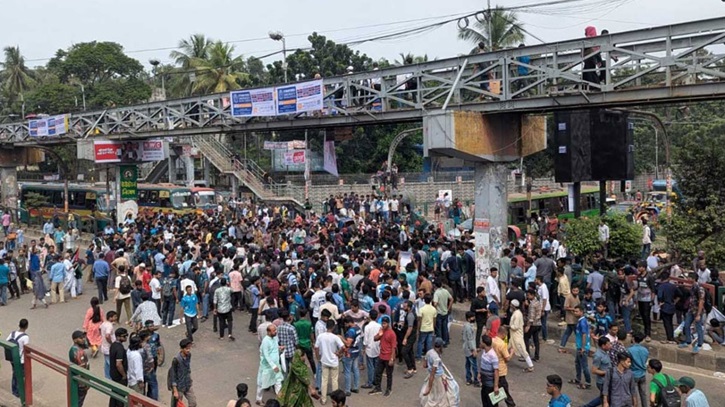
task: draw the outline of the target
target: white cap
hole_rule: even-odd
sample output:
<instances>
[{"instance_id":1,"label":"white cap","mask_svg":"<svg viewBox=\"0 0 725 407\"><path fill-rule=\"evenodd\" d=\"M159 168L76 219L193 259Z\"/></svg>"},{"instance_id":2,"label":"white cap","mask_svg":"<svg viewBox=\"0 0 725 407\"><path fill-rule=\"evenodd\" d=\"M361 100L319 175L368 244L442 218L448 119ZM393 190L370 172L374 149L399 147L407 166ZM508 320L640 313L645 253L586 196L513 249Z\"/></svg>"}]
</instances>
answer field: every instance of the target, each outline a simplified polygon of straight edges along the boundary
<instances>
[{"instance_id":1,"label":"white cap","mask_svg":"<svg viewBox=\"0 0 725 407\"><path fill-rule=\"evenodd\" d=\"M518 300L517 299L513 299L511 302L511 305L516 308L519 308L520 304Z\"/></svg>"}]
</instances>

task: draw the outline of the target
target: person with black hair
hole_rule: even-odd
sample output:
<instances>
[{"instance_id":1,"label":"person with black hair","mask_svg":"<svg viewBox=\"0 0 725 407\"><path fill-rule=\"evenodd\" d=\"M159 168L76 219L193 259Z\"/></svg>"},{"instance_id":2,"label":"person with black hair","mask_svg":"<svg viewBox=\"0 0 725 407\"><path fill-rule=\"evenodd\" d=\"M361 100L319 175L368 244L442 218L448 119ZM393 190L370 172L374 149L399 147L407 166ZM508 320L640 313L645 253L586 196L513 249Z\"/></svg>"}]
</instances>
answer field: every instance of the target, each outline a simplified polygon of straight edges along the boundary
<instances>
[{"instance_id":1,"label":"person with black hair","mask_svg":"<svg viewBox=\"0 0 725 407\"><path fill-rule=\"evenodd\" d=\"M85 350L87 342L85 333L81 331L73 331L72 338L73 344L69 351L69 361L74 364L80 367L88 370L91 367L87 356ZM89 387L78 382L78 407L82 407L89 388Z\"/></svg>"},{"instance_id":2,"label":"person with black hair","mask_svg":"<svg viewBox=\"0 0 725 407\"><path fill-rule=\"evenodd\" d=\"M111 345L109 353L110 365L110 378L115 382L124 386L126 386L128 382L128 362L126 349L123 344L128 339L128 332L125 328L121 327L115 330L116 341ZM109 407L125 407L125 403L117 400L112 397L109 400Z\"/></svg>"},{"instance_id":3,"label":"person with black hair","mask_svg":"<svg viewBox=\"0 0 725 407\"><path fill-rule=\"evenodd\" d=\"M647 367L647 372L653 376L649 387L649 402L651 406L661 406L664 398L677 404L668 404L679 406L681 402L679 393L674 389L676 381L672 376L662 373L663 366L660 360L656 359L649 359Z\"/></svg>"},{"instance_id":4,"label":"person with black hair","mask_svg":"<svg viewBox=\"0 0 725 407\"><path fill-rule=\"evenodd\" d=\"M233 335L233 317L232 313L233 309L232 300L232 291L228 286L226 278L220 278L220 287L214 290L213 298L214 310L214 316L219 319L219 338L223 340L225 331L228 329L228 337L230 341L234 341L235 339Z\"/></svg>"},{"instance_id":5,"label":"person with black hair","mask_svg":"<svg viewBox=\"0 0 725 407\"><path fill-rule=\"evenodd\" d=\"M602 389L603 407L633 407L638 406L638 398L637 389L633 375L630 369L632 360L631 355L627 352L622 352L617 355L617 362L616 367L610 368L606 373Z\"/></svg>"},{"instance_id":6,"label":"person with black hair","mask_svg":"<svg viewBox=\"0 0 725 407\"><path fill-rule=\"evenodd\" d=\"M26 332L29 326L29 321L24 318L19 321L18 330L13 331L7 338L6 340L17 345L19 352L19 356L21 365L24 365L24 347L29 343L30 339ZM19 397L19 394L17 378L15 374L15 368L12 369L11 389L14 396ZM13 361L7 358L8 353L6 350L6 358L12 365Z\"/></svg>"},{"instance_id":7,"label":"person with black hair","mask_svg":"<svg viewBox=\"0 0 725 407\"><path fill-rule=\"evenodd\" d=\"M562 378L558 375L550 375L546 377L547 382L546 387L546 391L551 397L549 403L549 407L570 407L571 403L571 400L568 395L564 394L561 392L563 384Z\"/></svg>"},{"instance_id":8,"label":"person with black hair","mask_svg":"<svg viewBox=\"0 0 725 407\"><path fill-rule=\"evenodd\" d=\"M141 394L145 394L144 371L144 362L142 352L142 341L140 336L136 334L132 334L129 339L129 347L127 351L128 370L127 374L128 378L128 387Z\"/></svg>"},{"instance_id":9,"label":"person with black hair","mask_svg":"<svg viewBox=\"0 0 725 407\"><path fill-rule=\"evenodd\" d=\"M248 392L248 385L245 383L239 383L236 387L237 400L230 400L226 407L251 407L251 402L246 399Z\"/></svg>"},{"instance_id":10,"label":"person with black hair","mask_svg":"<svg viewBox=\"0 0 725 407\"><path fill-rule=\"evenodd\" d=\"M598 347L593 358L591 373L595 375L595 383L600 393L592 400L583 407L596 407L602 404L602 393L604 378L607 372L612 366L610 357L609 357L608 352L611 347L611 341L605 336L600 336L597 343Z\"/></svg>"}]
</instances>

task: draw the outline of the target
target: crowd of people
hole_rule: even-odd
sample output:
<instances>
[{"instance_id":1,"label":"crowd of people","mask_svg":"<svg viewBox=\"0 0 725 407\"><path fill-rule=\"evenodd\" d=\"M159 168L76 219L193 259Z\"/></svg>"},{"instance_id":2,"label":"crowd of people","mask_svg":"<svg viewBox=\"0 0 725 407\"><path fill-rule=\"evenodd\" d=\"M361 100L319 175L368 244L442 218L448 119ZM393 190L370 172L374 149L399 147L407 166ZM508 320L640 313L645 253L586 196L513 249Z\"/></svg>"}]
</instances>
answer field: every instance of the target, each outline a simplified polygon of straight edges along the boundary
<instances>
[{"instance_id":1,"label":"crowd of people","mask_svg":"<svg viewBox=\"0 0 725 407\"><path fill-rule=\"evenodd\" d=\"M436 226L412 220L405 207L387 216L361 210L356 215L353 200L330 200L330 211L322 217L245 204L227 205L220 211L195 215L143 214L95 236L84 252L71 250L48 237L20 246L18 256L10 250L0 249L0 285L7 269L26 270L32 285L32 307L45 300L48 286L52 303L64 302L64 285L72 297L82 292L83 283L92 280L97 291L84 318L83 330L72 333L71 361L85 367L99 352L104 356L105 377L158 400L157 369L164 354L157 328L182 324L186 334L175 353L169 355L168 386L173 405L181 399L189 406L197 406L190 361L200 323L209 320L220 340L235 341L234 319L249 312L247 331L259 341L259 367L253 403L260 405L309 406L316 399L339 407L361 392L389 397L394 389L396 361L404 364L403 380L412 379L423 369L426 380L419 393L421 406L460 406L460 389L457 378L445 365L452 339L449 329L455 302L468 310L462 332L466 385L480 387L482 406L495 406L499 397L510 407L515 405L509 381L512 358L519 357L524 373L532 373L541 357L541 343L555 340L548 332L548 318L558 318L566 330L559 343L560 353L574 353L571 385L586 390L595 384L599 392L588 406L644 406L674 395L695 402L687 406L708 405L690 377L674 380L662 372L662 362L649 358L643 344L651 340L651 316L672 322L674 300L688 294L683 316L683 344L699 351L705 336L703 322L708 301L700 281L705 271L690 273L691 287L685 291L668 287L673 266L640 261L610 263L601 251L582 257L567 254L564 226L550 220L539 222L545 230L534 248L514 240L502 251L500 261L490 269L485 284L477 286L474 241L469 232L451 241ZM561 376L546 377L551 406L568 406ZM240 406L252 404L245 393L228 405ZM641 332L631 324L635 307L643 325ZM116 309L101 313L101 305L109 301ZM565 345L572 334L576 337L573 351ZM710 323L709 334L724 336ZM654 376L646 388L647 372ZM123 405L112 398L109 405ZM696 340L689 334L695 326ZM697 264L704 265L704 254Z\"/></svg>"}]
</instances>

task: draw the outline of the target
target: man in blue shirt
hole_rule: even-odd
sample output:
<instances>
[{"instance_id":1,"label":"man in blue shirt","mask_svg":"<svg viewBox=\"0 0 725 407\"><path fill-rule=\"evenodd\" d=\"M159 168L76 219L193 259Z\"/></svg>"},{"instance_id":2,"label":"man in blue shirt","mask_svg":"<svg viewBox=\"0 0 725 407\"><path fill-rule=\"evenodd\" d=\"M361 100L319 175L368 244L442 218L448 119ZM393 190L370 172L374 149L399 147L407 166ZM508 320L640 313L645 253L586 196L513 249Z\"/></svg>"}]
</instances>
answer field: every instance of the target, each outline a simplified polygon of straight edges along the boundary
<instances>
[{"instance_id":1,"label":"man in blue shirt","mask_svg":"<svg viewBox=\"0 0 725 407\"><path fill-rule=\"evenodd\" d=\"M547 380L546 391L551 397L548 406L551 407L570 407L571 403L571 400L568 395L561 393L563 383L562 378L558 375L550 375L546 378Z\"/></svg>"},{"instance_id":2,"label":"man in blue shirt","mask_svg":"<svg viewBox=\"0 0 725 407\"><path fill-rule=\"evenodd\" d=\"M108 263L103 256L99 253L96 257L97 257L93 264L92 269L95 281L97 286L99 302L103 305L103 302L108 300L107 288L108 286L108 280L110 273L110 267Z\"/></svg>"},{"instance_id":3,"label":"man in blue shirt","mask_svg":"<svg viewBox=\"0 0 725 407\"><path fill-rule=\"evenodd\" d=\"M584 316L584 307L580 305L574 309L574 316L578 319L575 330L576 352L575 358L576 378L576 383L580 389L587 389L591 387L591 378L588 363L588 356L590 349L590 331L588 322L586 316ZM582 373L583 373L586 384L581 383L581 379Z\"/></svg>"},{"instance_id":4,"label":"man in blue shirt","mask_svg":"<svg viewBox=\"0 0 725 407\"><path fill-rule=\"evenodd\" d=\"M0 259L0 305L4 307L7 303L7 293L9 282L9 267L5 264L4 259Z\"/></svg>"},{"instance_id":5,"label":"man in blue shirt","mask_svg":"<svg viewBox=\"0 0 725 407\"><path fill-rule=\"evenodd\" d=\"M61 262L58 255L55 255L53 259L56 262L51 266L49 278L51 282L51 303L56 303L57 299L56 295L60 295L60 302L65 302L64 292L64 288L65 270L66 272L65 264ZM4 260L3 263L4 266Z\"/></svg>"},{"instance_id":6,"label":"man in blue shirt","mask_svg":"<svg viewBox=\"0 0 725 407\"><path fill-rule=\"evenodd\" d=\"M180 302L181 308L181 317L185 320L186 330L186 336L189 341L193 342L193 335L198 329L198 297L192 292L192 288L189 284L186 288L185 293Z\"/></svg>"},{"instance_id":7,"label":"man in blue shirt","mask_svg":"<svg viewBox=\"0 0 725 407\"><path fill-rule=\"evenodd\" d=\"M252 303L250 311L251 311L251 315L249 327L249 332L257 333L257 319L259 307L260 299L259 300L260 292L259 288L262 281L257 277L253 277L252 284L249 289L252 296L251 301Z\"/></svg>"},{"instance_id":8,"label":"man in blue shirt","mask_svg":"<svg viewBox=\"0 0 725 407\"><path fill-rule=\"evenodd\" d=\"M649 352L647 348L641 345L641 342L645 340L645 335L641 332L636 332L633 336L635 344L629 347L628 350L631 356L631 369L637 390L638 390L641 406L646 406L649 401L649 393L646 381L647 361L649 356Z\"/></svg>"},{"instance_id":9,"label":"man in blue shirt","mask_svg":"<svg viewBox=\"0 0 725 407\"><path fill-rule=\"evenodd\" d=\"M612 345L609 339L605 335L598 338L598 348L594 356L593 361L592 372L596 377L596 385L600 393L594 399L583 407L596 407L602 405L602 399L601 395L605 376L607 372L611 367L611 360L608 353Z\"/></svg>"}]
</instances>

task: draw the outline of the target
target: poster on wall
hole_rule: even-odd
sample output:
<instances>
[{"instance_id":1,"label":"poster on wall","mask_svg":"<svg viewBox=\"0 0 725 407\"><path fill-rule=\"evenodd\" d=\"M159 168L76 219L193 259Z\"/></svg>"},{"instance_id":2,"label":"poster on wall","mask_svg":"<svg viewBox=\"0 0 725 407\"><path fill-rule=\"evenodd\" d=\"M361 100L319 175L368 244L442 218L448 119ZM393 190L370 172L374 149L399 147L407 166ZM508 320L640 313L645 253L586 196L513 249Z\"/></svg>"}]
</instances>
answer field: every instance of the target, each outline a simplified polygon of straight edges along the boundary
<instances>
[{"instance_id":1,"label":"poster on wall","mask_svg":"<svg viewBox=\"0 0 725 407\"><path fill-rule=\"evenodd\" d=\"M321 79L315 81L305 82L276 88L277 110L278 115L317 111L323 109L323 84Z\"/></svg>"},{"instance_id":2,"label":"poster on wall","mask_svg":"<svg viewBox=\"0 0 725 407\"><path fill-rule=\"evenodd\" d=\"M160 161L166 158L164 143L162 139L149 139L151 140L133 141L94 140L94 161L97 163L127 163L150 162Z\"/></svg>"},{"instance_id":3,"label":"poster on wall","mask_svg":"<svg viewBox=\"0 0 725 407\"><path fill-rule=\"evenodd\" d=\"M274 93L275 95L275 88L264 88L239 91L233 91L230 93L231 103L231 112L233 117L251 117L272 116L276 115Z\"/></svg>"},{"instance_id":4,"label":"poster on wall","mask_svg":"<svg viewBox=\"0 0 725 407\"><path fill-rule=\"evenodd\" d=\"M477 286L485 286L487 277L489 276L491 267L490 256L487 251L490 246L490 219L480 219L474 221L473 224L475 248L475 265L476 263L475 277Z\"/></svg>"},{"instance_id":5,"label":"poster on wall","mask_svg":"<svg viewBox=\"0 0 725 407\"><path fill-rule=\"evenodd\" d=\"M59 136L67 133L69 128L69 117L68 113L63 115L53 116L40 119L29 120L28 125L29 135L32 137L36 137Z\"/></svg>"}]
</instances>

